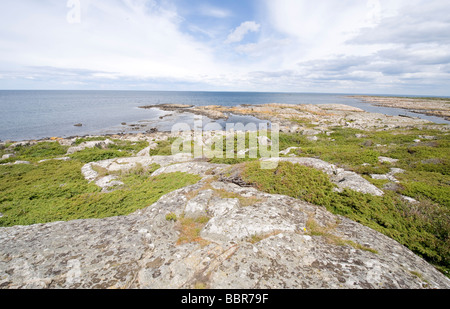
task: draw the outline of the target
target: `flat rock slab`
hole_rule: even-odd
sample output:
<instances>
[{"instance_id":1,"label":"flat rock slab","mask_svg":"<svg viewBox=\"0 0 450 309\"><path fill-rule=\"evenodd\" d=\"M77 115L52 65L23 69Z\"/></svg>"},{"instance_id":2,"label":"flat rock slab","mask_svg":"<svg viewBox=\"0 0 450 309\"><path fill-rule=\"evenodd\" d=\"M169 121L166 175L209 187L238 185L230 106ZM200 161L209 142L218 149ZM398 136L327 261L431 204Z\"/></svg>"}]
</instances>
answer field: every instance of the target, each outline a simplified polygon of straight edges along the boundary
<instances>
[{"instance_id":1,"label":"flat rock slab","mask_svg":"<svg viewBox=\"0 0 450 309\"><path fill-rule=\"evenodd\" d=\"M221 164L213 164L205 162L187 162L183 163L180 163L160 168L151 175L156 176L163 174L178 172L182 172L197 175L204 176L208 174L213 175L217 174L223 171L224 169L229 168L229 165Z\"/></svg>"},{"instance_id":2,"label":"flat rock slab","mask_svg":"<svg viewBox=\"0 0 450 309\"><path fill-rule=\"evenodd\" d=\"M324 209L289 197L264 193L252 188L243 188L233 184L214 181L206 176L200 183L167 194L151 206L128 216L91 220L82 220L6 228L0 228L0 288L84 288L88 289L105 288L194 288L198 283L208 288L254 289L259 288L439 288L450 289L450 281L433 267L400 244L377 232L345 218L333 215ZM177 223L166 219L168 213L184 214L189 202L203 194L205 212L212 218L200 232L207 242L202 245L196 242L177 244L180 234ZM308 220L315 220L319 226L330 227L328 232L341 239L369 247L372 251L357 249L349 245L338 245L329 241L326 236L314 235L305 230ZM261 240L253 242L247 238L257 233ZM244 203L250 199L255 203Z\"/></svg>"}]
</instances>

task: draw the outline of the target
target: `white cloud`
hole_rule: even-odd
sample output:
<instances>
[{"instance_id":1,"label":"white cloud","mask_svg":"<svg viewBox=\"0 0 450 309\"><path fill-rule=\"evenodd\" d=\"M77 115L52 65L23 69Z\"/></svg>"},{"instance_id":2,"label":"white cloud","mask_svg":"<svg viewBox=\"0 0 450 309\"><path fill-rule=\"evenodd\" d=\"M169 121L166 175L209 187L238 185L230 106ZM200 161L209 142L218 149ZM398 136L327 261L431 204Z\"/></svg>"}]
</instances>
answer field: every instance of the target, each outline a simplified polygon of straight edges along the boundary
<instances>
[{"instance_id":1,"label":"white cloud","mask_svg":"<svg viewBox=\"0 0 450 309\"><path fill-rule=\"evenodd\" d=\"M155 1L133 0L112 0L108 1L86 0L82 1L81 24L69 24L65 18L69 10L64 1L47 1L22 0L0 2L0 59L9 63L7 67L22 68L33 66L86 69L94 71L111 72L121 77L148 78L152 77L186 79L200 79L199 76L225 70L225 67L214 59L214 51L207 45L180 31L180 18L172 7L160 5Z\"/></svg>"},{"instance_id":2,"label":"white cloud","mask_svg":"<svg viewBox=\"0 0 450 309\"><path fill-rule=\"evenodd\" d=\"M245 22L244 22L228 35L227 39L224 43L234 43L241 42L244 38L249 32L258 32L262 26L253 21L247 21Z\"/></svg>"},{"instance_id":3,"label":"white cloud","mask_svg":"<svg viewBox=\"0 0 450 309\"><path fill-rule=\"evenodd\" d=\"M220 18L226 18L231 16L233 14L228 10L216 7L210 6L201 6L199 10L200 14L211 17Z\"/></svg>"},{"instance_id":4,"label":"white cloud","mask_svg":"<svg viewBox=\"0 0 450 309\"><path fill-rule=\"evenodd\" d=\"M450 2L442 0L398 0L394 1L380 0L344 0L340 1L326 0L313 2L306 0L280 0L274 1L266 0L266 19L265 29L273 29L270 35L287 43L276 51L279 58L278 65L265 65L266 73L287 70L294 72L281 78L265 78L269 84L288 79L302 91L326 89L339 89L344 86L350 93L356 89L361 92L396 88L411 91L411 85L420 85L421 81L429 85L435 84L437 92L449 87L448 62L450 15ZM257 44L245 46L245 50L256 49Z\"/></svg>"},{"instance_id":5,"label":"white cloud","mask_svg":"<svg viewBox=\"0 0 450 309\"><path fill-rule=\"evenodd\" d=\"M45 85L46 79L54 89L58 85L81 85L91 87L138 87L142 89L215 90L331 91L335 90L364 92L398 87L410 91L414 85L435 85L436 89L450 89L450 31L450 2L446 0L323 0L314 2L309 0L261 0L257 11L238 11L237 6L223 3L218 8L210 4L191 6L182 0L81 0L81 23L70 24L67 20L68 9L65 1L47 0L5 0L0 2L0 88L4 88L28 77L34 77L25 85ZM244 22L230 32L236 19Z\"/></svg>"}]
</instances>

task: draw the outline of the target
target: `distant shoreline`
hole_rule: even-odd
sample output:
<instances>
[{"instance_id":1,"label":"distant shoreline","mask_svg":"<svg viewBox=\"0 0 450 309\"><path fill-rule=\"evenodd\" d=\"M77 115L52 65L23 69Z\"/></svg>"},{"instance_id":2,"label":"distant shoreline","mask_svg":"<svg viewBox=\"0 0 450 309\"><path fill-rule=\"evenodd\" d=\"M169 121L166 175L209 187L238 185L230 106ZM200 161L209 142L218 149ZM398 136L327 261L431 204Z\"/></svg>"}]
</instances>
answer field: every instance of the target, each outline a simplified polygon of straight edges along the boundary
<instances>
[{"instance_id":1,"label":"distant shoreline","mask_svg":"<svg viewBox=\"0 0 450 309\"><path fill-rule=\"evenodd\" d=\"M417 114L421 114L438 117L450 121L450 98L436 97L405 97L383 96L355 95L347 97L359 99L365 102L376 106L396 108L404 109Z\"/></svg>"},{"instance_id":2,"label":"distant shoreline","mask_svg":"<svg viewBox=\"0 0 450 309\"><path fill-rule=\"evenodd\" d=\"M450 124L438 124L416 117L403 115L393 116L377 113L367 112L359 108L341 104L320 104L316 105L306 104L299 105L271 103L273 104L249 105L244 105L229 107L213 105L209 106L194 106L178 104L166 104L146 106L141 106L140 109L160 109L169 113L161 117L156 121L142 121L131 123L123 123L120 131L108 132L95 132L88 134L74 134L67 137L58 135L34 139L10 140L0 141L0 144L17 143L29 141L42 141L63 139L67 140L92 136L121 137L143 135L154 133L171 133L170 129L164 128L163 124L187 123L193 131L196 124L192 122L196 117L201 116L203 126L213 122L222 126L223 131L227 123L241 123L246 125L245 120L249 123L267 123L271 128L271 124L278 124L280 131L290 133L298 131L305 123L311 122L315 125L325 128L342 127L347 127L362 130L383 130L403 127L434 128L441 130L450 130Z\"/></svg>"},{"instance_id":3,"label":"distant shoreline","mask_svg":"<svg viewBox=\"0 0 450 309\"><path fill-rule=\"evenodd\" d=\"M376 95L346 94L245 93L185 92L151 92L84 91L14 91L13 93L1 91L0 106L2 110L0 117L0 140L11 140L15 141L38 140L56 136L61 137L132 133L144 133L149 130L170 131L174 122L193 122L193 114L209 118L211 122L225 123L246 121L244 117L249 116L249 121L258 122L251 117L258 116L244 107L275 103L298 105L342 104L362 109L370 113L379 113L389 116L403 116L428 120L437 124L450 124L444 117L428 116L425 110L415 114L404 109L380 106L367 103L359 98L381 98ZM164 102L183 107L170 112L161 109ZM432 100L439 105L442 101ZM145 109L138 107L157 107ZM74 127L79 123L82 127ZM217 107L210 110L210 106ZM260 116L267 116L260 112Z\"/></svg>"}]
</instances>

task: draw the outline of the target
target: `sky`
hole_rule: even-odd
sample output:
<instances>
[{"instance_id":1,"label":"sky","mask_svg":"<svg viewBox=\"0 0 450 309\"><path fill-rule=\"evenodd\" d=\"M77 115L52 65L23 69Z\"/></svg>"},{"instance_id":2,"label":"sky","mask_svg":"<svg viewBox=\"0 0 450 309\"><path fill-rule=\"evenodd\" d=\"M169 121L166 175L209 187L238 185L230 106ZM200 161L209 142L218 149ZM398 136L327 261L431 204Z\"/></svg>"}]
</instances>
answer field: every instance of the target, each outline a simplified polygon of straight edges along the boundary
<instances>
[{"instance_id":1,"label":"sky","mask_svg":"<svg viewBox=\"0 0 450 309\"><path fill-rule=\"evenodd\" d=\"M228 91L351 93L450 96L450 0L168 0L1 0L0 5L0 89L135 90Z\"/></svg>"}]
</instances>

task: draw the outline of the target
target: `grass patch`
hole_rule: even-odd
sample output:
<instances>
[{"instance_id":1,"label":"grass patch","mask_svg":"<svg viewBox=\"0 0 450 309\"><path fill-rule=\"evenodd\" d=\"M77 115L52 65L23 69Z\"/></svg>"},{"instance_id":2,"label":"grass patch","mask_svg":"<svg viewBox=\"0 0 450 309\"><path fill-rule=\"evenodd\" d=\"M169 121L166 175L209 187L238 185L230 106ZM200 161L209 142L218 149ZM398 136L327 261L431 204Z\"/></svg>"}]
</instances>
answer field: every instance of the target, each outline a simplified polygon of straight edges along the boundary
<instances>
[{"instance_id":1,"label":"grass patch","mask_svg":"<svg viewBox=\"0 0 450 309\"><path fill-rule=\"evenodd\" d=\"M273 194L279 194L292 196L316 204L329 204L333 197L333 193L332 189L336 187L333 183L331 183L328 176L324 173L313 168L287 162L281 162L275 170L262 170L260 167L260 162L251 162L245 164L243 169L242 176L244 180L253 185L260 190L266 192Z\"/></svg>"},{"instance_id":2,"label":"grass patch","mask_svg":"<svg viewBox=\"0 0 450 309\"><path fill-rule=\"evenodd\" d=\"M66 154L69 147L60 145L58 142L41 142L31 146L23 146L21 145L17 146L13 149L7 150L5 149L0 152L0 158L3 154L10 153L14 153L16 157L4 160L0 160L0 164L18 161L19 160L24 161L37 162L44 159L54 158L63 156Z\"/></svg>"},{"instance_id":3,"label":"grass patch","mask_svg":"<svg viewBox=\"0 0 450 309\"><path fill-rule=\"evenodd\" d=\"M172 144L178 139L176 138L169 138L169 139L165 141L161 141L157 142L158 146L154 149L151 149L150 151L150 155L153 156L168 156L172 155Z\"/></svg>"},{"instance_id":4,"label":"grass patch","mask_svg":"<svg viewBox=\"0 0 450 309\"><path fill-rule=\"evenodd\" d=\"M171 221L176 222L178 219L176 214L174 213L170 213L168 214L167 214L165 218L167 221Z\"/></svg>"},{"instance_id":5,"label":"grass patch","mask_svg":"<svg viewBox=\"0 0 450 309\"><path fill-rule=\"evenodd\" d=\"M114 139L116 140L113 140L114 144L109 144L107 148L101 148L97 147L91 148L87 148L83 150L70 155L71 158L79 161L85 163L94 162L111 159L123 157L129 157L134 155L141 150L148 146L148 142L141 141L139 142L134 142ZM99 140L96 138L91 138L94 140Z\"/></svg>"},{"instance_id":6,"label":"grass patch","mask_svg":"<svg viewBox=\"0 0 450 309\"><path fill-rule=\"evenodd\" d=\"M182 245L188 243L192 243L194 242L199 244L203 247L209 244L208 241L200 237L201 230L206 226L210 219L209 217L189 218L182 216L177 221L177 229L180 233L179 239L177 241L177 245Z\"/></svg>"},{"instance_id":7,"label":"grass patch","mask_svg":"<svg viewBox=\"0 0 450 309\"><path fill-rule=\"evenodd\" d=\"M217 196L224 199L238 199L241 207L245 207L252 206L263 201L264 200L254 197L245 197L239 194L231 192L229 192L223 189L215 189L213 188L215 196Z\"/></svg>"},{"instance_id":8,"label":"grass patch","mask_svg":"<svg viewBox=\"0 0 450 309\"><path fill-rule=\"evenodd\" d=\"M144 149L150 145L147 141L132 141L116 139L112 140L114 144L109 144L108 149L121 151L126 152L131 156L136 154L140 151Z\"/></svg>"},{"instance_id":9,"label":"grass patch","mask_svg":"<svg viewBox=\"0 0 450 309\"><path fill-rule=\"evenodd\" d=\"M96 147L92 148L88 148L70 155L71 158L84 163L94 162L109 159L121 157L130 157L148 146L148 142L143 141L135 142L113 139L114 144L110 144L107 148L100 148ZM31 146L25 146L19 145L12 149L6 149L0 150L0 158L3 154L10 153L15 154L15 157L4 160L0 160L0 164L14 162L19 160L24 161L37 162L44 159L48 159L60 157L66 155L69 146L63 146L57 142L40 142ZM108 139L105 137L91 137L87 138L81 138L76 140L75 144L79 145L84 142L89 141L102 141Z\"/></svg>"},{"instance_id":10,"label":"grass patch","mask_svg":"<svg viewBox=\"0 0 450 309\"><path fill-rule=\"evenodd\" d=\"M396 176L401 182L402 189L398 192L400 193L417 199L428 199L446 207L450 208L450 194L449 190L450 184L450 177L447 175L442 175L441 173L429 172L414 172L408 171Z\"/></svg>"},{"instance_id":11,"label":"grass patch","mask_svg":"<svg viewBox=\"0 0 450 309\"><path fill-rule=\"evenodd\" d=\"M167 174L150 178L146 175L133 173L120 178L126 184L118 190L110 193L100 193L101 189L85 180L81 173L82 162L74 161L65 162L50 161L37 165L24 165L0 166L0 212L3 216L0 220L0 226L4 227L18 225L27 225L60 221L66 221L78 219L101 218L131 214L137 210L147 207L158 200L161 196L175 190L199 181L201 177L182 173Z\"/></svg>"},{"instance_id":12,"label":"grass patch","mask_svg":"<svg viewBox=\"0 0 450 309\"><path fill-rule=\"evenodd\" d=\"M309 128L313 128L317 127L317 125L312 123L314 121L308 118L291 118L290 121L298 124L303 126L304 127Z\"/></svg>"},{"instance_id":13,"label":"grass patch","mask_svg":"<svg viewBox=\"0 0 450 309\"><path fill-rule=\"evenodd\" d=\"M270 237L275 236L281 233L280 231L272 231L274 232L263 234L255 234L250 236L247 240L249 243L254 244L255 244L261 241Z\"/></svg>"},{"instance_id":14,"label":"grass patch","mask_svg":"<svg viewBox=\"0 0 450 309\"><path fill-rule=\"evenodd\" d=\"M83 163L87 163L100 161L117 158L123 157L127 157L131 154L122 151L109 149L103 149L95 147L93 148L88 148L70 155L69 157L73 159L77 160Z\"/></svg>"}]
</instances>

